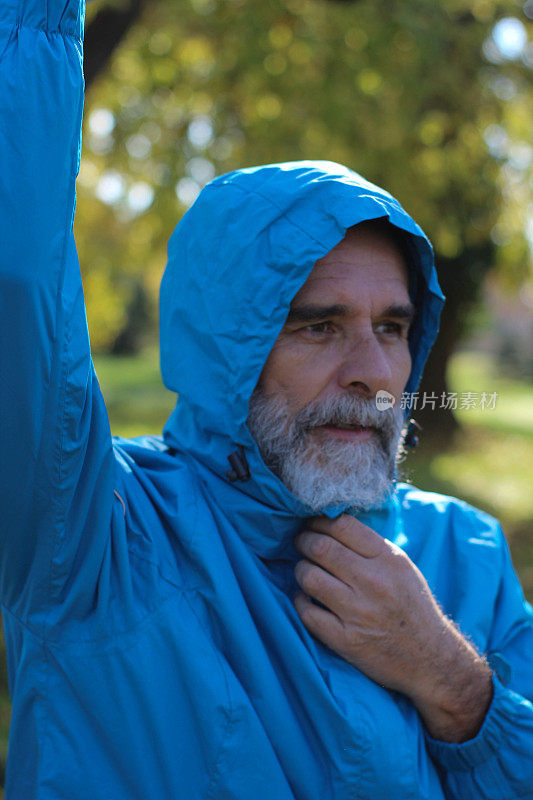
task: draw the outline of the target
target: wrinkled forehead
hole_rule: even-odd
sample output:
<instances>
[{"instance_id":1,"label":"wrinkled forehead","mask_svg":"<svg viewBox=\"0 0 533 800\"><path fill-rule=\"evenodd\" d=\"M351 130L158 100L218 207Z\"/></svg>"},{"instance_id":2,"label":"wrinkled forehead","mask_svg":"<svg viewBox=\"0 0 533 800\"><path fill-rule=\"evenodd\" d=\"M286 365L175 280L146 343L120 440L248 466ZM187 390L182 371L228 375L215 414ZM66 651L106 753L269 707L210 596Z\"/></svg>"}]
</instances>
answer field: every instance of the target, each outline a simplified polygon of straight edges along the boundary
<instances>
[{"instance_id":1,"label":"wrinkled forehead","mask_svg":"<svg viewBox=\"0 0 533 800\"><path fill-rule=\"evenodd\" d=\"M415 268L409 261L406 251L391 225L375 223L354 226L347 230L345 237L324 256L316 261L310 273L291 301L291 308L298 303L316 299L320 301L322 295L335 302L335 294L349 293L356 299L358 294L370 290L378 300L381 296L402 302L409 302L409 290L410 272L415 272Z\"/></svg>"}]
</instances>

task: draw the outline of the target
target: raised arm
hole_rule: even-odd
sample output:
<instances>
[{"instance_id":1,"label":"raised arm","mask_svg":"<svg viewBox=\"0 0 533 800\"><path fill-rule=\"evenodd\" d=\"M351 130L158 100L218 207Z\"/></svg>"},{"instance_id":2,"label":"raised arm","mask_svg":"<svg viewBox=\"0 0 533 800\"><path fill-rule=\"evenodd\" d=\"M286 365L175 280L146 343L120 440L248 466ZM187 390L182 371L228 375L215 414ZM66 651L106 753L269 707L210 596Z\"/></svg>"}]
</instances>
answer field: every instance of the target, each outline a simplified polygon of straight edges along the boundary
<instances>
[{"instance_id":1,"label":"raised arm","mask_svg":"<svg viewBox=\"0 0 533 800\"><path fill-rule=\"evenodd\" d=\"M23 618L35 606L60 593L83 549L73 532L81 533L93 511L91 503L96 491L101 493L100 524L108 513L112 465L109 426L91 362L80 273L72 231L75 202L75 181L79 166L83 100L82 37L84 21L84 0L7 0L0 5L0 590L3 604ZM104 543L88 543L96 558Z\"/></svg>"}]
</instances>

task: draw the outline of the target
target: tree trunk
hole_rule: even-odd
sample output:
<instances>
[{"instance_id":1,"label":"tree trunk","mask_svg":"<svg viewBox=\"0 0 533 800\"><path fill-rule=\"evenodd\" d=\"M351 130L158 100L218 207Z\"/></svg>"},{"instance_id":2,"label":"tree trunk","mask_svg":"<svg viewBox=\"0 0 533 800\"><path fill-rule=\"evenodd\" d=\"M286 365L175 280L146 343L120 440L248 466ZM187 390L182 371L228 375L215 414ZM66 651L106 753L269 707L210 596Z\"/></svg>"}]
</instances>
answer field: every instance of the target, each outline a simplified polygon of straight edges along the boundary
<instances>
[{"instance_id":1,"label":"tree trunk","mask_svg":"<svg viewBox=\"0 0 533 800\"><path fill-rule=\"evenodd\" d=\"M122 8L105 6L98 12L85 31L84 66L85 82L87 89L99 73L104 70L113 52L139 17L142 11L151 0L129 0Z\"/></svg>"},{"instance_id":2,"label":"tree trunk","mask_svg":"<svg viewBox=\"0 0 533 800\"><path fill-rule=\"evenodd\" d=\"M448 362L465 332L468 314L477 299L484 277L494 261L494 245L489 241L466 249L453 260L437 256L436 261L440 284L446 297L446 303L442 314L439 334L426 366L419 390L419 406L425 392L438 397L435 409L428 405L424 408L413 412L413 416L423 429L422 439L437 439L442 443L451 442L453 435L460 429L460 425L452 410L439 407L443 393L447 395L450 390L446 377Z\"/></svg>"}]
</instances>

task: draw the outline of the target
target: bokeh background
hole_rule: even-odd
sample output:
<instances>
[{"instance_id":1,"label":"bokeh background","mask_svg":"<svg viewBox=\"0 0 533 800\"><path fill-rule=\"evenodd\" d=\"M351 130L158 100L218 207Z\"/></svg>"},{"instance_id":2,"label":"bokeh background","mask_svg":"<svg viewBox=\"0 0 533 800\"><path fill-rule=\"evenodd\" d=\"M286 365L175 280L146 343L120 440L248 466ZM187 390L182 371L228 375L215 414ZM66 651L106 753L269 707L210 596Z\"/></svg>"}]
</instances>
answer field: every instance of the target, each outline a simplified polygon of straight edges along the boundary
<instances>
[{"instance_id":1,"label":"bokeh background","mask_svg":"<svg viewBox=\"0 0 533 800\"><path fill-rule=\"evenodd\" d=\"M81 264L93 350L114 433L129 436L159 432L176 399L162 387L159 375L157 337L157 299L167 240L182 215L208 180L233 168L296 159L338 160L391 191L424 228L434 243L441 283L448 300L438 341L420 388L437 400L412 413L423 428L419 448L402 464L403 476L422 487L459 496L498 516L503 522L526 593L533 599L533 142L533 1L499 0L282 0L94 0L87 8L85 68L87 92L75 230ZM0 677L0 772L5 761L10 709L5 672ZM451 391L457 393L457 410L438 407ZM496 396L493 407L483 407L482 394Z\"/></svg>"}]
</instances>

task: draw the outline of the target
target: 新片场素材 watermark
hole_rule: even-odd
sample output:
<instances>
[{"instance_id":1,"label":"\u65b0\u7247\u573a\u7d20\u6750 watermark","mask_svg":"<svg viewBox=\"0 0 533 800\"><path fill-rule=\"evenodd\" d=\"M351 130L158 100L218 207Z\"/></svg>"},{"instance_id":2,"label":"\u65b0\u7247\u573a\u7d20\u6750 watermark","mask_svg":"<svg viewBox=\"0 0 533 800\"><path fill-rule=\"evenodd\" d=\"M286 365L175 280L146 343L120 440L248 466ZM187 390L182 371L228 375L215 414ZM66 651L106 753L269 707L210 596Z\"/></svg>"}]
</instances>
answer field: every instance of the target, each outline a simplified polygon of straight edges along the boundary
<instances>
[{"instance_id":1,"label":"\u65b0\u7247\u573a\u7d20\u6750 watermark","mask_svg":"<svg viewBox=\"0 0 533 800\"><path fill-rule=\"evenodd\" d=\"M439 394L432 392L403 392L400 399L400 408L407 410L422 410L426 408L454 410L467 410L478 409L483 411L495 409L498 397L498 392L472 392L443 392ZM376 408L383 411L395 405L396 398L386 390L378 390L375 399Z\"/></svg>"}]
</instances>

